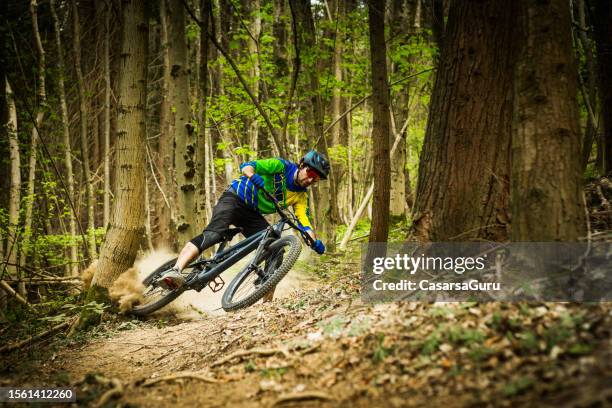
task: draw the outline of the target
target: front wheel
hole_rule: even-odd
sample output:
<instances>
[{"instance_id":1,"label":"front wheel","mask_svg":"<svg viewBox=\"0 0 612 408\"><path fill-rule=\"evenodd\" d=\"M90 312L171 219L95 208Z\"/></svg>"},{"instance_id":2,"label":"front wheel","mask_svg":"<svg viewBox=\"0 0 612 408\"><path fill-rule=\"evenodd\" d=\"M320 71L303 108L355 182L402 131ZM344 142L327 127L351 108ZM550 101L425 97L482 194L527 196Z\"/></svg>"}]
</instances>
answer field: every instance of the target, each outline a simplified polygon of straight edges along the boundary
<instances>
[{"instance_id":1,"label":"front wheel","mask_svg":"<svg viewBox=\"0 0 612 408\"><path fill-rule=\"evenodd\" d=\"M230 283L222 298L222 306L225 311L232 311L250 306L258 301L274 288L293 266L297 260L301 251L301 245L299 240L296 236L288 235L273 242L269 247L270 254L265 257L258 264L245 267Z\"/></svg>"},{"instance_id":2,"label":"front wheel","mask_svg":"<svg viewBox=\"0 0 612 408\"><path fill-rule=\"evenodd\" d=\"M179 288L172 290L163 288L156 284L158 278L172 268L176 262L176 258L163 264L148 275L142 282L145 288L144 290L142 299L139 304L135 305L132 310L132 314L139 316L144 316L152 313L162 308L182 294L185 289L183 288Z\"/></svg>"}]
</instances>

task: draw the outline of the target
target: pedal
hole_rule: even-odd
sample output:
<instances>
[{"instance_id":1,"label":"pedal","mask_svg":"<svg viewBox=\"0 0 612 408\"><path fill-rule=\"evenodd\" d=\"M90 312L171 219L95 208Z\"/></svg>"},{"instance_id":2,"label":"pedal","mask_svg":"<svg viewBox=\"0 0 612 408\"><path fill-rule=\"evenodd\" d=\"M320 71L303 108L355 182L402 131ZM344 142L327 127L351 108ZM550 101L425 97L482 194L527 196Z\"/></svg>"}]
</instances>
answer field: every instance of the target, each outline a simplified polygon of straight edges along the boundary
<instances>
[{"instance_id":1,"label":"pedal","mask_svg":"<svg viewBox=\"0 0 612 408\"><path fill-rule=\"evenodd\" d=\"M213 292L217 292L221 290L224 287L225 283L223 279L219 276L216 277L216 278L208 282L208 285Z\"/></svg>"}]
</instances>

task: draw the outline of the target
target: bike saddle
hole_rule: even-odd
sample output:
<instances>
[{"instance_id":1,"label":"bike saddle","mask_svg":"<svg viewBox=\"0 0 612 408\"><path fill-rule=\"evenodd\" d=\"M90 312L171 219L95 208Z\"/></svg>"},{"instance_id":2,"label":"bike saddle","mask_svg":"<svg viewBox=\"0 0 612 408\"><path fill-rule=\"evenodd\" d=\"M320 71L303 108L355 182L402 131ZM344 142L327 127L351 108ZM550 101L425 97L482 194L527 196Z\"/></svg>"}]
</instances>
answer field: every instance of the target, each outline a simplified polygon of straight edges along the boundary
<instances>
[{"instance_id":1,"label":"bike saddle","mask_svg":"<svg viewBox=\"0 0 612 408\"><path fill-rule=\"evenodd\" d=\"M229 241L231 241L232 238L239 233L242 233L243 229L244 228L237 227L239 228L230 228L223 233L223 236L224 240Z\"/></svg>"}]
</instances>

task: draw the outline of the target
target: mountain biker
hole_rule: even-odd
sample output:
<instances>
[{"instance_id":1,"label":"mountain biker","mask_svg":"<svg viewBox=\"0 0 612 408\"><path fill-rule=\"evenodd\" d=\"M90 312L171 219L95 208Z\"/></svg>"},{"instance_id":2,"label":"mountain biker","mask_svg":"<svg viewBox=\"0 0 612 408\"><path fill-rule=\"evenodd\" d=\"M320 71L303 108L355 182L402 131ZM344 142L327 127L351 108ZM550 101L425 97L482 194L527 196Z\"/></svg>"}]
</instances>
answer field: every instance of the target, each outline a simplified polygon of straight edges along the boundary
<instances>
[{"instance_id":1,"label":"mountain biker","mask_svg":"<svg viewBox=\"0 0 612 408\"><path fill-rule=\"evenodd\" d=\"M242 228L242 235L248 237L270 226L262 215L275 213L274 204L259 190L263 188L274 196L282 208L293 207L300 228L311 236L314 242L312 249L319 254L324 254L325 247L321 240L317 239L309 220L308 187L322 179L327 179L330 167L327 157L311 149L297 164L280 158L273 158L246 162L240 165L242 176L234 180L220 198L214 208L210 222L203 232L185 245L181 251L174 267L161 278L160 283L168 288L177 288L183 285L185 278L181 273L184 267L208 248L222 241L230 224Z\"/></svg>"}]
</instances>

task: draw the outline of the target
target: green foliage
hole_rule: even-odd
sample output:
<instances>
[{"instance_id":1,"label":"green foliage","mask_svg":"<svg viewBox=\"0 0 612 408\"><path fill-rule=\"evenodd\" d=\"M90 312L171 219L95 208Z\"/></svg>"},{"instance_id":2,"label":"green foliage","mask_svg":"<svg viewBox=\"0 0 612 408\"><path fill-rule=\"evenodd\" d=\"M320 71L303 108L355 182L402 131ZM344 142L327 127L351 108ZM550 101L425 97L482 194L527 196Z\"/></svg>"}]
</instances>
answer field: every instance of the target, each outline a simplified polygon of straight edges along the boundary
<instances>
[{"instance_id":1,"label":"green foliage","mask_svg":"<svg viewBox=\"0 0 612 408\"><path fill-rule=\"evenodd\" d=\"M319 322L317 325L322 329L324 334L331 337L335 337L339 336L348 322L348 318L341 316L335 316L334 318L328 321Z\"/></svg>"},{"instance_id":2,"label":"green foliage","mask_svg":"<svg viewBox=\"0 0 612 408\"><path fill-rule=\"evenodd\" d=\"M190 42L194 42L198 37L200 33L200 27L194 22L190 22L186 27L186 37L189 43Z\"/></svg>"},{"instance_id":3,"label":"green foliage","mask_svg":"<svg viewBox=\"0 0 612 408\"><path fill-rule=\"evenodd\" d=\"M442 342L442 340L439 331L435 331L429 335L422 343L420 349L421 354L426 355L430 355L434 353L438 348Z\"/></svg>"},{"instance_id":4,"label":"green foliage","mask_svg":"<svg viewBox=\"0 0 612 408\"><path fill-rule=\"evenodd\" d=\"M372 357L372 361L377 364L383 362L386 358L394 353L394 347L385 347L385 335L380 332L377 336L376 344L373 350Z\"/></svg>"},{"instance_id":5,"label":"green foliage","mask_svg":"<svg viewBox=\"0 0 612 408\"><path fill-rule=\"evenodd\" d=\"M520 394L525 391L532 387L534 382L531 377L519 377L519 378L508 384L503 387L503 392L504 396L509 397L514 396Z\"/></svg>"}]
</instances>

